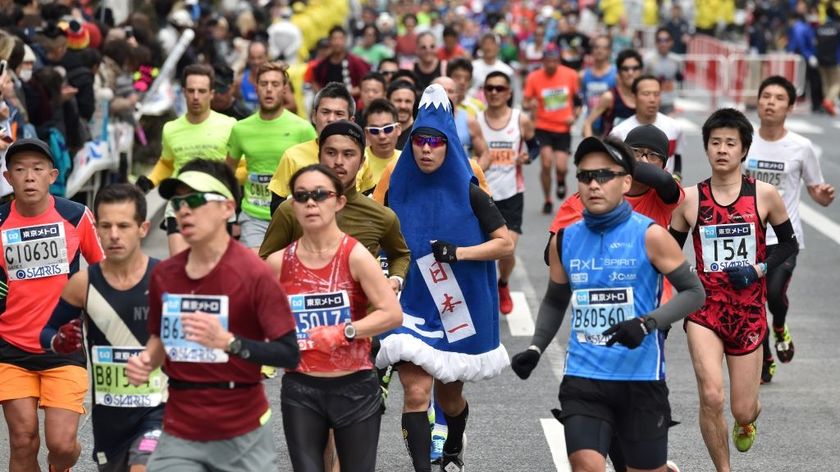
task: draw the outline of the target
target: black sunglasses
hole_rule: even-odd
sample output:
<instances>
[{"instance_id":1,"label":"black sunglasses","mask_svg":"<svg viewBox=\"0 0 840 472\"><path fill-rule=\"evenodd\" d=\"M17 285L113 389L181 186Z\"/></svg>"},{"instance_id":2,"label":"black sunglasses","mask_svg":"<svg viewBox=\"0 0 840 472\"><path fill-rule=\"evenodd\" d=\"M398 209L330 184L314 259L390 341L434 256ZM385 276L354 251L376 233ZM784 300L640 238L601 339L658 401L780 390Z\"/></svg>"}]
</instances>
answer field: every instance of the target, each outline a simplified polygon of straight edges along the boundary
<instances>
[{"instance_id":1,"label":"black sunglasses","mask_svg":"<svg viewBox=\"0 0 840 472\"><path fill-rule=\"evenodd\" d=\"M577 180L582 183L587 184L591 183L594 180L600 184L604 184L615 178L628 175L628 172L617 172L606 169L600 169L596 170L589 170L579 171L576 175Z\"/></svg>"},{"instance_id":2,"label":"black sunglasses","mask_svg":"<svg viewBox=\"0 0 840 472\"><path fill-rule=\"evenodd\" d=\"M328 198L337 196L337 192L320 188L319 188L312 191L295 191L292 195L293 200L299 203L307 203L310 198L316 202L322 202L328 199Z\"/></svg>"},{"instance_id":3,"label":"black sunglasses","mask_svg":"<svg viewBox=\"0 0 840 472\"><path fill-rule=\"evenodd\" d=\"M642 66L622 66L619 71L626 72L638 71L642 70Z\"/></svg>"},{"instance_id":4,"label":"black sunglasses","mask_svg":"<svg viewBox=\"0 0 840 472\"><path fill-rule=\"evenodd\" d=\"M509 87L501 85L485 85L483 88L485 92L490 93L503 93L508 91Z\"/></svg>"}]
</instances>

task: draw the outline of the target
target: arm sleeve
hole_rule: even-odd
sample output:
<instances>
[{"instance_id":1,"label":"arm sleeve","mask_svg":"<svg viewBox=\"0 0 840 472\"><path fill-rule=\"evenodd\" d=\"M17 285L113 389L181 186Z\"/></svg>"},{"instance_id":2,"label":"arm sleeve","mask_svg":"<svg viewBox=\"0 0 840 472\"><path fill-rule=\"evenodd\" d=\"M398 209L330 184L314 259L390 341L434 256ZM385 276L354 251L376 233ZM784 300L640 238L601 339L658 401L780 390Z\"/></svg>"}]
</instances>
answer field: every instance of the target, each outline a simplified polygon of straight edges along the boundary
<instances>
[{"instance_id":1,"label":"arm sleeve","mask_svg":"<svg viewBox=\"0 0 840 472\"><path fill-rule=\"evenodd\" d=\"M676 241L681 248L683 248L688 236L688 232L684 232L676 230L672 228L669 228L668 231Z\"/></svg>"},{"instance_id":2,"label":"arm sleeve","mask_svg":"<svg viewBox=\"0 0 840 472\"><path fill-rule=\"evenodd\" d=\"M49 320L40 333L40 340L42 348L46 351L51 351L51 342L61 326L77 318L81 315L82 308L75 306L60 298Z\"/></svg>"},{"instance_id":3,"label":"arm sleeve","mask_svg":"<svg viewBox=\"0 0 840 472\"><path fill-rule=\"evenodd\" d=\"M174 161L167 158L161 157L155 165L148 177L153 182L155 186L159 185L162 180L171 176L174 171Z\"/></svg>"},{"instance_id":4,"label":"arm sleeve","mask_svg":"<svg viewBox=\"0 0 840 472\"><path fill-rule=\"evenodd\" d=\"M285 248L294 241L294 228L297 223L291 211L290 204L285 205L281 205L273 215L265 234L264 239L260 247L259 254L261 258L265 259L275 252Z\"/></svg>"},{"instance_id":5,"label":"arm sleeve","mask_svg":"<svg viewBox=\"0 0 840 472\"><path fill-rule=\"evenodd\" d=\"M665 275L668 280L678 292L667 302L646 315L655 320L658 328L662 329L698 310L704 303L706 294L699 277L691 269L688 263L684 261L681 265L671 272Z\"/></svg>"},{"instance_id":6,"label":"arm sleeve","mask_svg":"<svg viewBox=\"0 0 840 472\"><path fill-rule=\"evenodd\" d=\"M675 203L679 200L680 194L679 186L671 175L657 166L646 162L637 162L635 168L633 175L633 179L654 189L659 197L664 203L669 204Z\"/></svg>"},{"instance_id":7,"label":"arm sleeve","mask_svg":"<svg viewBox=\"0 0 840 472\"><path fill-rule=\"evenodd\" d=\"M261 365L292 369L298 366L300 355L295 332L292 331L282 336L267 342L254 340L245 338L239 338L242 343L242 348L248 350L249 354L244 360Z\"/></svg>"},{"instance_id":8,"label":"arm sleeve","mask_svg":"<svg viewBox=\"0 0 840 472\"><path fill-rule=\"evenodd\" d=\"M381 245L388 259L389 269L389 276L398 276L406 279L410 263L410 251L404 238L401 232L399 219L394 214L392 223L388 229L382 236Z\"/></svg>"},{"instance_id":9,"label":"arm sleeve","mask_svg":"<svg viewBox=\"0 0 840 472\"><path fill-rule=\"evenodd\" d=\"M775 250L772 253L765 261L768 271L779 266L790 257L798 253L799 249L798 243L796 239L793 227L789 219L778 225L772 225L774 231L777 237L778 243Z\"/></svg>"},{"instance_id":10,"label":"arm sleeve","mask_svg":"<svg viewBox=\"0 0 840 472\"><path fill-rule=\"evenodd\" d=\"M96 233L93 215L89 209L85 209L84 215L81 219L77 228L80 238L80 249L85 259L88 264L94 264L99 262L104 259L104 252L102 248L98 237Z\"/></svg>"},{"instance_id":11,"label":"arm sleeve","mask_svg":"<svg viewBox=\"0 0 840 472\"><path fill-rule=\"evenodd\" d=\"M506 225L506 221L496 206L491 197L476 185L470 185L470 201L473 211L478 219L481 229L485 234L489 234L498 229Z\"/></svg>"},{"instance_id":12,"label":"arm sleeve","mask_svg":"<svg viewBox=\"0 0 840 472\"><path fill-rule=\"evenodd\" d=\"M539 348L541 352L544 352L556 334L562 323L572 295L570 284L559 284L550 280L544 297L540 305L535 326L535 331L531 343Z\"/></svg>"}]
</instances>

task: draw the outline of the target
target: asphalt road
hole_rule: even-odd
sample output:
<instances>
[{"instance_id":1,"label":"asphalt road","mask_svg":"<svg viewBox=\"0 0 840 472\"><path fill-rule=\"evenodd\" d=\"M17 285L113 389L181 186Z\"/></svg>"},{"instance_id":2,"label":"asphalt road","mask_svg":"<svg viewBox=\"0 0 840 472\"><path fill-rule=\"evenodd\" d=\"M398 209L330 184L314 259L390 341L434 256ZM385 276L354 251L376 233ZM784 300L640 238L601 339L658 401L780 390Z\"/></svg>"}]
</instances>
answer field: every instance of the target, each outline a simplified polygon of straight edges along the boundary
<instances>
[{"instance_id":1,"label":"asphalt road","mask_svg":"<svg viewBox=\"0 0 840 472\"><path fill-rule=\"evenodd\" d=\"M805 196L807 206L813 209L804 224L807 249L802 251L789 293L791 304L788 320L797 353L791 364L780 365L772 383L761 388L762 414L758 421L758 438L749 453L732 452L732 469L740 471L777 471L840 470L837 449L840 439L840 346L835 339L840 330L840 319L834 311L840 301L833 272L840 259L840 203L828 208L819 207ZM568 471L561 427L551 416L550 409L558 406L556 396L562 369L568 329L565 325L529 381L520 381L509 369L493 380L467 385L465 391L470 404L466 461L470 471ZM542 215L537 164L525 168L527 186L523 236L517 252L519 262L511 285L519 302L512 320L502 320L502 341L511 355L527 347L530 335L529 319L534 319L547 282L547 270L541 259L550 217ZM682 328L672 329L666 348L667 370L673 416L682 423L670 430L669 456L685 471L714 471L699 431L696 385ZM412 469L400 435L401 387L395 378L382 426L377 471L408 471ZM822 150L822 166L827 181L840 186L840 158L835 134L840 133L840 122L824 116L796 115L789 126L811 138ZM684 167L684 184L691 185L710 175L698 129L707 113L695 111L681 115L688 133ZM283 437L279 403L279 379L267 381L275 415L272 419L280 455L279 470L291 470ZM85 451L76 471L96 470L90 460L91 442L90 423L85 419L80 429ZM165 240L157 230L147 241L148 250L157 256L165 253ZM7 429L0 426L0 469L7 463ZM570 173L566 181L571 189L577 188Z\"/></svg>"}]
</instances>

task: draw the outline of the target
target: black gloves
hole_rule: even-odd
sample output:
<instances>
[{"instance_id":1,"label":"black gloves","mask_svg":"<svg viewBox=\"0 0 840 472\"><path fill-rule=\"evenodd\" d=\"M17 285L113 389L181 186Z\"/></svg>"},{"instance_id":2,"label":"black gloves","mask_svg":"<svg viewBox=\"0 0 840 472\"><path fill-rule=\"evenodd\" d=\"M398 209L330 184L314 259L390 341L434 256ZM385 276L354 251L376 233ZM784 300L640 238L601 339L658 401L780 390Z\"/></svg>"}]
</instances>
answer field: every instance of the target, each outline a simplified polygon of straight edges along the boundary
<instances>
[{"instance_id":1,"label":"black gloves","mask_svg":"<svg viewBox=\"0 0 840 472\"><path fill-rule=\"evenodd\" d=\"M149 194L148 193L153 187L154 189L154 184L147 176L141 176L136 179L135 185L145 194Z\"/></svg>"},{"instance_id":2,"label":"black gloves","mask_svg":"<svg viewBox=\"0 0 840 472\"><path fill-rule=\"evenodd\" d=\"M535 348L530 348L513 356L511 362L511 366L516 375L522 379L527 379L538 363L541 355Z\"/></svg>"},{"instance_id":3,"label":"black gloves","mask_svg":"<svg viewBox=\"0 0 840 472\"><path fill-rule=\"evenodd\" d=\"M738 289L743 289L755 283L758 279L758 275L755 269L752 265L744 265L746 266L733 267L731 266L724 269L724 271L727 275L732 286Z\"/></svg>"},{"instance_id":4,"label":"black gloves","mask_svg":"<svg viewBox=\"0 0 840 472\"><path fill-rule=\"evenodd\" d=\"M635 317L612 326L602 333L605 336L613 335L606 343L607 347L613 346L616 343L620 343L630 349L634 349L640 345L647 334L656 329L656 322L653 318L639 317Z\"/></svg>"},{"instance_id":5,"label":"black gloves","mask_svg":"<svg viewBox=\"0 0 840 472\"><path fill-rule=\"evenodd\" d=\"M456 252L457 246L445 241L437 240L432 243L432 248L435 260L439 262L452 263L457 262Z\"/></svg>"}]
</instances>

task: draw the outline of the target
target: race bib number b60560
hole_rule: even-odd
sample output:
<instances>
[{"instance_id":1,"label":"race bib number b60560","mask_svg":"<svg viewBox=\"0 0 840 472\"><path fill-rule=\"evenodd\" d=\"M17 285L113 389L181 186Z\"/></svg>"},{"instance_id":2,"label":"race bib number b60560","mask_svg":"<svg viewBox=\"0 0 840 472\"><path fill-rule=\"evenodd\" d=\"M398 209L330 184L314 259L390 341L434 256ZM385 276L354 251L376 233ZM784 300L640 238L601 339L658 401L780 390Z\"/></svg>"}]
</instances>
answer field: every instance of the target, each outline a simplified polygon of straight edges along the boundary
<instances>
[{"instance_id":1,"label":"race bib number b60560","mask_svg":"<svg viewBox=\"0 0 840 472\"><path fill-rule=\"evenodd\" d=\"M756 260L756 249L755 228L753 223L735 223L716 225L704 226L699 229L702 251L705 272L720 272L729 267L739 267L753 264Z\"/></svg>"},{"instance_id":2,"label":"race bib number b60560","mask_svg":"<svg viewBox=\"0 0 840 472\"><path fill-rule=\"evenodd\" d=\"M94 403L98 405L130 408L159 406L162 401L165 384L165 377L159 367L150 374L148 382L134 387L129 382L125 371L128 358L141 352L145 348L139 347L94 346L91 354L92 374L94 385Z\"/></svg>"},{"instance_id":3,"label":"race bib number b60560","mask_svg":"<svg viewBox=\"0 0 840 472\"><path fill-rule=\"evenodd\" d=\"M308 330L317 326L328 326L344 324L351 321L351 313L348 293L344 290L326 293L289 295L289 302L295 321L298 346L301 351L313 349L313 344L309 337Z\"/></svg>"},{"instance_id":4,"label":"race bib number b60560","mask_svg":"<svg viewBox=\"0 0 840 472\"><path fill-rule=\"evenodd\" d=\"M69 265L64 225L60 222L40 225L2 230L2 240L7 271L10 280L25 280L65 274L69 274Z\"/></svg>"},{"instance_id":5,"label":"race bib number b60560","mask_svg":"<svg viewBox=\"0 0 840 472\"><path fill-rule=\"evenodd\" d=\"M228 297L224 295L181 295L164 293L163 298L163 306L160 337L163 343L167 354L172 361L179 362L214 363L224 363L228 361L228 354L221 349L213 349L205 347L198 343L187 339L181 320L182 315L199 311L217 316L223 328L228 330Z\"/></svg>"},{"instance_id":6,"label":"race bib number b60560","mask_svg":"<svg viewBox=\"0 0 840 472\"><path fill-rule=\"evenodd\" d=\"M606 343L608 336L602 336L603 332L610 327L623 321L635 317L635 311L633 291L632 287L621 287L618 288L580 289L574 291L572 299L572 329L579 342L602 345Z\"/></svg>"}]
</instances>

